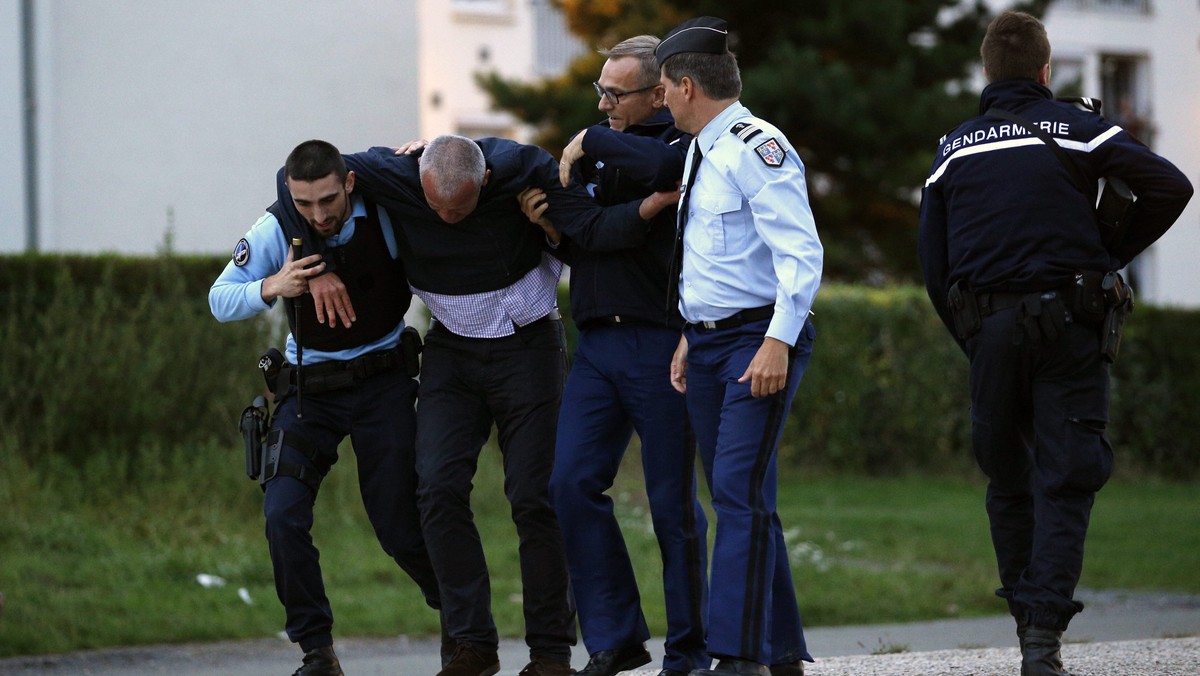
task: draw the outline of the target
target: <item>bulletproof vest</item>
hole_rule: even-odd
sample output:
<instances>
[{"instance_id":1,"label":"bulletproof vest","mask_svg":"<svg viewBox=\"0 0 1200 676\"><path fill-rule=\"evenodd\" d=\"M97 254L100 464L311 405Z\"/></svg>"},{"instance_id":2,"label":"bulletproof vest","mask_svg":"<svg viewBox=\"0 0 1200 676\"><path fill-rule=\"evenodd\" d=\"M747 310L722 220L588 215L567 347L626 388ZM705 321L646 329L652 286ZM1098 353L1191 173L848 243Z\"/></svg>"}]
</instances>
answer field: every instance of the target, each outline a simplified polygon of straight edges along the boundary
<instances>
[{"instance_id":1,"label":"bulletproof vest","mask_svg":"<svg viewBox=\"0 0 1200 676\"><path fill-rule=\"evenodd\" d=\"M302 296L299 335L297 331L294 299L285 299L289 326L293 336L300 335L303 348L325 351L335 351L364 345L383 337L400 323L409 306L411 298L403 263L391 257L381 226L376 205L371 200L365 200L366 216L356 219L354 235L345 245L327 248L327 257L335 261L336 273L345 285L358 320L348 329L339 322L333 327L317 321L310 295Z\"/></svg>"}]
</instances>

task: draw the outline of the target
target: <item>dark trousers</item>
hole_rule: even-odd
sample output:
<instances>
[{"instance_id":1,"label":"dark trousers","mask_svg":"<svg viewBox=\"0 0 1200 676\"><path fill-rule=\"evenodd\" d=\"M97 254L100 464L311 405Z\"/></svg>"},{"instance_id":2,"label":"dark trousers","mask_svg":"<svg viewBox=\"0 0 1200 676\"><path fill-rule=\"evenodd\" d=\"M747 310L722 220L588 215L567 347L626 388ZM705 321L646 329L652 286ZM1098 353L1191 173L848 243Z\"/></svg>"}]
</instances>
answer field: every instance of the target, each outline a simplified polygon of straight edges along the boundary
<instances>
[{"instance_id":1,"label":"dark trousers","mask_svg":"<svg viewBox=\"0 0 1200 676\"><path fill-rule=\"evenodd\" d=\"M680 338L677 330L635 326L589 328L581 330L559 417L555 465L551 480L552 497L566 543L572 585L583 641L589 654L643 643L650 638L629 554L608 495L634 429L641 439L641 457L652 523L662 556L667 622L665 668L685 672L708 666L703 633L703 610L706 599L706 519L696 496L695 447L688 428L684 397L669 384L669 363Z\"/></svg>"},{"instance_id":2,"label":"dark trousers","mask_svg":"<svg viewBox=\"0 0 1200 676\"><path fill-rule=\"evenodd\" d=\"M438 323L426 334L418 411L417 464L420 477L419 503L430 554L438 576L447 634L456 641L494 650L499 641L492 615L488 569L469 502L480 451L495 423L504 467L504 488L518 533L526 636L531 655L566 661L576 639L562 536L549 499L549 478L552 470L557 417L566 368L564 331L560 320L543 320L506 338L478 339L455 336Z\"/></svg>"},{"instance_id":3,"label":"dark trousers","mask_svg":"<svg viewBox=\"0 0 1200 676\"><path fill-rule=\"evenodd\" d=\"M1063 630L1082 606L1072 598L1082 569L1084 542L1095 494L1106 482L1112 471L1112 449L1105 435L1109 396L1108 364L1100 357L1098 330L1093 326L1070 323L1058 341L1036 348L1013 345L1014 310L1007 310L985 317L981 331L966 343L970 362L969 388L972 405L972 440L977 461L988 479L987 507L1001 583L998 595L1008 600L1018 618L1035 626Z\"/></svg>"},{"instance_id":4,"label":"dark trousers","mask_svg":"<svg viewBox=\"0 0 1200 676\"><path fill-rule=\"evenodd\" d=\"M815 329L807 322L791 352L786 388L771 396L753 398L750 382L737 383L762 344L770 320L761 320L730 329L709 331L688 326L687 408L694 428L716 515L716 534L713 548L707 628L708 653L713 656L739 658L767 665L812 659L807 650L780 520L777 513L777 452L786 417L811 354Z\"/></svg>"},{"instance_id":5,"label":"dark trousers","mask_svg":"<svg viewBox=\"0 0 1200 676\"><path fill-rule=\"evenodd\" d=\"M366 512L383 550L418 584L431 607L439 608L437 583L421 532L416 498L417 482L414 460L416 382L397 371L379 374L339 390L303 395L303 417L297 419L294 389L278 405L271 426L285 431L282 461L299 465L313 465L306 456L286 443L293 434L305 439L319 454L318 461L327 467L336 462L338 445L349 435L358 461L360 491ZM266 528L277 594L286 610L286 632L305 651L331 644L333 617L323 583L318 553L311 536L315 495L309 487L294 477L278 476L267 482L264 503Z\"/></svg>"}]
</instances>

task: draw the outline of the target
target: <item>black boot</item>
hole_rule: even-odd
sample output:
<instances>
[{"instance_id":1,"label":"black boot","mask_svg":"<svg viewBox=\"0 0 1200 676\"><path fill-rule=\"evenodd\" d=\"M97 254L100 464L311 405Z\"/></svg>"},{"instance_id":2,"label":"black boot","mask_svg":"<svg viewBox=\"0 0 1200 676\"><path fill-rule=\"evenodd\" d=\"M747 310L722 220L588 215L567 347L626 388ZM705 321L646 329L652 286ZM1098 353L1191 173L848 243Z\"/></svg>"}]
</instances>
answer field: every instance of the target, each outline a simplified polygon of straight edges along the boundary
<instances>
[{"instance_id":1,"label":"black boot","mask_svg":"<svg viewBox=\"0 0 1200 676\"><path fill-rule=\"evenodd\" d=\"M1025 630L1022 642L1022 661L1021 676L1071 676L1064 669L1060 655L1062 631L1029 626ZM1020 637L1020 626L1017 633Z\"/></svg>"},{"instance_id":2,"label":"black boot","mask_svg":"<svg viewBox=\"0 0 1200 676\"><path fill-rule=\"evenodd\" d=\"M292 676L344 676L339 661L332 646L325 646L308 651L304 656L302 666Z\"/></svg>"}]
</instances>

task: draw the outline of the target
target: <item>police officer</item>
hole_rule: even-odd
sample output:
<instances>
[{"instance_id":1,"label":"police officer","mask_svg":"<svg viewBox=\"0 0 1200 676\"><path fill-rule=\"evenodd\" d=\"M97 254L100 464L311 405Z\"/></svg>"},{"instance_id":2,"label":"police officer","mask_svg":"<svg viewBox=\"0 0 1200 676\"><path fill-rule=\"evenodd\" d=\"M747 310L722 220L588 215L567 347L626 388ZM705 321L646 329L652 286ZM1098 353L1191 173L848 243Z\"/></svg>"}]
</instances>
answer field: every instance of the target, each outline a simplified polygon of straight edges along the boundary
<instances>
[{"instance_id":1,"label":"police officer","mask_svg":"<svg viewBox=\"0 0 1200 676\"><path fill-rule=\"evenodd\" d=\"M264 467L266 532L278 596L286 611L286 631L305 653L298 675L321 676L342 674L332 643L332 613L322 580L318 551L312 541L313 506L321 480L338 459L337 446L349 434L358 462L360 491L369 519L384 550L419 585L430 607L440 607L437 583L421 532L416 498L417 480L414 459L416 381L407 375L399 343L411 297L386 212L353 193L356 176L346 168L336 147L315 139L296 146L284 165L290 201L307 222L306 236L321 239L337 254L350 296L362 314L352 327L317 322L311 307L297 314L290 306L305 295L309 279L325 270L319 255L296 259L280 224L277 207L265 214L236 246L233 257L210 289L209 300L214 317L223 322L251 318L284 298L291 329L286 350L288 363L297 364L297 349L303 350L302 372L284 367L301 386L279 383L271 440L278 452L277 463Z\"/></svg>"},{"instance_id":2,"label":"police officer","mask_svg":"<svg viewBox=\"0 0 1200 676\"><path fill-rule=\"evenodd\" d=\"M684 399L669 383L669 362L679 339L682 318L666 301L676 210L667 208L651 221L644 246L605 252L591 251L565 238L558 250L571 266L571 310L579 331L577 348L560 410L551 487L556 513L563 530L581 632L590 658L580 676L609 676L650 662L644 643L649 637L633 569L607 490L611 487L634 429L641 440L641 457L653 526L662 554L667 627L662 675L676 676L710 664L704 648L702 613L705 594L706 519L696 496L694 443L687 427ZM614 205L677 187L691 136L678 130L666 108L654 53L659 38L642 34L602 52L607 58L595 86L605 121L580 131L564 150L559 174L564 187L572 179L585 186L600 205ZM522 195L527 214L536 221L546 208L542 191L534 189Z\"/></svg>"},{"instance_id":3,"label":"police officer","mask_svg":"<svg viewBox=\"0 0 1200 676\"><path fill-rule=\"evenodd\" d=\"M671 365L671 382L685 397L713 498L717 533L712 555L707 637L707 651L720 662L712 669L696 669L691 674L803 674L803 660L809 661L780 521L776 511L778 446L784 422L811 353L815 333L808 316L820 283L823 253L809 205L803 167L793 147L778 128L754 116L739 101L741 82L736 59L727 49L727 22L710 16L685 21L669 33L656 49L666 101L680 129L693 135L678 216L681 264L677 287L678 305L687 324Z\"/></svg>"},{"instance_id":4,"label":"police officer","mask_svg":"<svg viewBox=\"0 0 1200 676\"><path fill-rule=\"evenodd\" d=\"M1111 474L1113 457L1105 431L1108 419L1109 363L1102 353L1101 331L1132 302L1115 272L1162 235L1183 210L1193 191L1188 181L1175 167L1098 114L1098 105L1054 100L1049 89L1051 48L1043 24L1028 14L1004 11L990 23L980 51L988 84L981 94L980 114L942 138L923 195L920 220L920 256L930 300L968 356L974 454L989 481L986 502L1001 584L996 593L1006 600L1017 624L1024 676L1061 675L1060 636L1083 606L1072 598L1082 568L1084 540L1095 495ZM1125 180L1137 197L1127 232L1105 247L1094 211L1097 179L1114 176ZM1036 125L1066 152L1056 151L1026 129Z\"/></svg>"},{"instance_id":5,"label":"police officer","mask_svg":"<svg viewBox=\"0 0 1200 676\"><path fill-rule=\"evenodd\" d=\"M447 631L456 646L439 676L490 676L499 670L497 629L492 617L489 573L469 503L478 456L494 424L504 461L505 489L519 537L526 635L531 657L521 676L568 676L575 631L562 538L549 496L557 417L566 366L564 331L556 305L559 262L545 255L543 231L528 221L516 196L529 185L541 187L552 199L548 214L574 240L596 250L641 246L646 236L646 221L670 203L659 195L601 210L578 186L560 187L557 164L543 149L498 138L474 140L445 134L432 140L419 156L397 155L388 147L346 156L360 192L376 199L390 213L410 284L435 318L425 339L416 448L422 525L439 582ZM324 307L346 307L342 299Z\"/></svg>"}]
</instances>

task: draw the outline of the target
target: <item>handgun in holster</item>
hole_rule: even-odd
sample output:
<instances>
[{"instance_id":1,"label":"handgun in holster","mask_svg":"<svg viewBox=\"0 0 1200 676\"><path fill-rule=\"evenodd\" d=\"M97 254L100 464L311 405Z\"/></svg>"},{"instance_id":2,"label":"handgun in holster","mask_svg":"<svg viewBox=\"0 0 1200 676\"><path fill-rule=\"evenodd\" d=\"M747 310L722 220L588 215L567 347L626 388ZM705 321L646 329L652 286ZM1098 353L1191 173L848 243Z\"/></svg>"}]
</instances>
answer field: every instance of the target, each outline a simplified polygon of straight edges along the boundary
<instances>
[{"instance_id":1,"label":"handgun in holster","mask_svg":"<svg viewBox=\"0 0 1200 676\"><path fill-rule=\"evenodd\" d=\"M975 335L982 327L981 316L977 298L965 280L959 280L949 288L947 299L956 335L962 340L966 340Z\"/></svg>"},{"instance_id":2,"label":"handgun in holster","mask_svg":"<svg viewBox=\"0 0 1200 676\"><path fill-rule=\"evenodd\" d=\"M1118 355L1125 322L1134 309L1134 297L1132 288L1126 283L1118 272L1107 272L1101 283L1104 294L1106 310L1102 326L1100 353L1110 363L1114 363Z\"/></svg>"},{"instance_id":3,"label":"handgun in holster","mask_svg":"<svg viewBox=\"0 0 1200 676\"><path fill-rule=\"evenodd\" d=\"M245 447L245 468L247 476L253 480L259 479L263 468L263 458L267 444L267 439L270 427L270 418L268 406L264 396L260 395L253 400L252 404L243 410L240 421L240 429L242 433Z\"/></svg>"},{"instance_id":4,"label":"handgun in holster","mask_svg":"<svg viewBox=\"0 0 1200 676\"><path fill-rule=\"evenodd\" d=\"M406 326L400 334L399 345L403 362L403 367L406 375L411 378L417 377L420 372L420 355L423 350L423 344L419 332L411 326Z\"/></svg>"}]
</instances>

